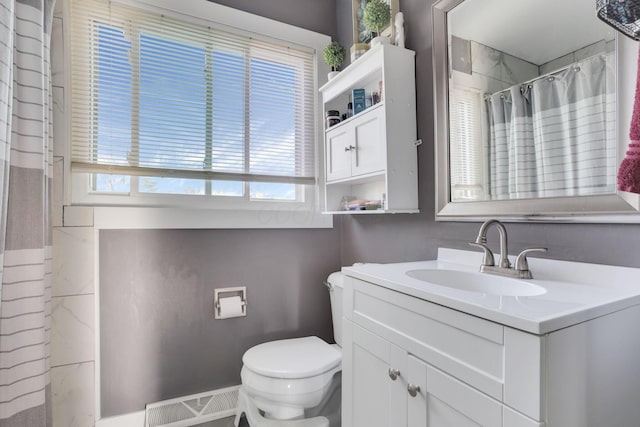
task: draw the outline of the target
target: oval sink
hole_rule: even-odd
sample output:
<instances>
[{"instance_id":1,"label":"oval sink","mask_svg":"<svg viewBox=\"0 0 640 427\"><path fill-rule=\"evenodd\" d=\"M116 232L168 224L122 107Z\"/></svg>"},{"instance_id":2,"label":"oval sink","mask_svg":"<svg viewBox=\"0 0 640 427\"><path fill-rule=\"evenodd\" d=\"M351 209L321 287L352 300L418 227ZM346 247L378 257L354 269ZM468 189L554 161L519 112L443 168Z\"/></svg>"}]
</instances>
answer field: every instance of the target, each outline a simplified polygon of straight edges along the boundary
<instances>
[{"instance_id":1,"label":"oval sink","mask_svg":"<svg viewBox=\"0 0 640 427\"><path fill-rule=\"evenodd\" d=\"M502 296L532 296L544 294L547 291L542 287L520 280L506 277L483 273L441 269L421 269L406 272L407 275L413 278L433 284L465 291L486 294Z\"/></svg>"}]
</instances>

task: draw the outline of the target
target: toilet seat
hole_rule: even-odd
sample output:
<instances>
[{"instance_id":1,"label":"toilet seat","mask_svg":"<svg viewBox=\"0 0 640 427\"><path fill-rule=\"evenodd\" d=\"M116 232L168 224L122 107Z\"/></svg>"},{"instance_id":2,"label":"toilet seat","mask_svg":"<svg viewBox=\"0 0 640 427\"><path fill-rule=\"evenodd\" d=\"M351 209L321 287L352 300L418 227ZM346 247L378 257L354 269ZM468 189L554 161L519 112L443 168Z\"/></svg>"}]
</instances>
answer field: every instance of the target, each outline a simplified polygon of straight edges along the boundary
<instances>
[{"instance_id":1,"label":"toilet seat","mask_svg":"<svg viewBox=\"0 0 640 427\"><path fill-rule=\"evenodd\" d=\"M339 366L341 362L341 352L316 336L300 338L290 339L267 342L253 347L244 354L242 360L245 367L256 374L271 378L292 379L298 379L319 376Z\"/></svg>"},{"instance_id":2,"label":"toilet seat","mask_svg":"<svg viewBox=\"0 0 640 427\"><path fill-rule=\"evenodd\" d=\"M241 370L241 376L242 384L249 390L251 395L268 395L280 401L292 404L299 404L310 399L314 401L320 399L323 391L331 382L335 373L340 371L340 367L336 367L320 375L309 377L296 379L288 378L277 378L267 377L256 373L244 366ZM312 398L311 395L318 395Z\"/></svg>"}]
</instances>

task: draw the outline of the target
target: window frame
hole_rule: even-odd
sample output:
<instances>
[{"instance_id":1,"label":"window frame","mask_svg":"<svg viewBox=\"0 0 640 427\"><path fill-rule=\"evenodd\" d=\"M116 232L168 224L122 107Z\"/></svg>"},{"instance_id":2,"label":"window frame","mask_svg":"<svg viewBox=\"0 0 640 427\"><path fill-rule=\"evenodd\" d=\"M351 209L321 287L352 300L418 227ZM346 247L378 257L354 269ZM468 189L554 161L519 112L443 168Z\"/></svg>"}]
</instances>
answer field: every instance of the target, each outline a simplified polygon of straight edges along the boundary
<instances>
[{"instance_id":1,"label":"window frame","mask_svg":"<svg viewBox=\"0 0 640 427\"><path fill-rule=\"evenodd\" d=\"M65 205L125 207L149 207L193 210L198 209L229 211L238 210L257 211L261 210L307 212L319 214L324 182L323 163L321 101L317 89L324 82L328 68L321 60L321 50L331 41L328 36L214 3L195 0L184 0L180 2L169 0L111 0L118 3L158 12L184 20L188 22L259 38L263 40L283 42L301 46L314 52L314 70L316 77L314 84L314 141L316 180L316 185L296 185L298 193L297 200L267 199L251 199L249 190L250 182L244 182L244 196L191 195L156 193L147 193L136 191L129 193L93 193L90 189L91 174L87 173L72 172L70 167L71 149L69 137L65 151ZM70 66L70 33L65 31L65 60ZM65 99L65 110L71 112L71 101L69 95ZM71 72L66 72L66 87L71 88ZM66 114L67 129L71 129L71 114ZM67 1L65 19L71 20ZM310 223L321 223L326 226L327 220L313 221Z\"/></svg>"}]
</instances>

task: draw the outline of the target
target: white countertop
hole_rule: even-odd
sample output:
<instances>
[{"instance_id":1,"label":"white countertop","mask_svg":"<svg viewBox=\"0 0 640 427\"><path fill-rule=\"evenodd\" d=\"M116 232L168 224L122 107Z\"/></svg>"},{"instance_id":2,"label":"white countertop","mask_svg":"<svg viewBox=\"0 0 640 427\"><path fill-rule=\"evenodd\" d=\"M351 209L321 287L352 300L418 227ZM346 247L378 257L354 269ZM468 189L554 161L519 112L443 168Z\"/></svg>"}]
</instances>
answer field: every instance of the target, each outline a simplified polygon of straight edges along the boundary
<instances>
[{"instance_id":1,"label":"white countertop","mask_svg":"<svg viewBox=\"0 0 640 427\"><path fill-rule=\"evenodd\" d=\"M544 294L533 296L498 296L466 291L433 284L409 277L407 271L421 269L444 269L477 272L482 261L482 253L439 248L437 260L404 263L382 264L371 263L357 264L341 269L346 275L366 281L485 319L536 334L544 334L620 310L640 303L640 268L633 268L543 259L530 257L529 266L535 279L525 281L547 289Z\"/></svg>"}]
</instances>

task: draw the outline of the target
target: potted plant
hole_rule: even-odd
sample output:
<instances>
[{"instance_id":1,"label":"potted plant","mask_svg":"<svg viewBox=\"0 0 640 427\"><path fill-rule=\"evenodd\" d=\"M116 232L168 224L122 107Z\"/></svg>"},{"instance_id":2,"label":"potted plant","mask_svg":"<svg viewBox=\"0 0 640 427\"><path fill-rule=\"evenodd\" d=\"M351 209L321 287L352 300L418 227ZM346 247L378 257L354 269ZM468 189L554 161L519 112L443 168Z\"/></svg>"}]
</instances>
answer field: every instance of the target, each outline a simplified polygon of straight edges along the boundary
<instances>
[{"instance_id":1,"label":"potted plant","mask_svg":"<svg viewBox=\"0 0 640 427\"><path fill-rule=\"evenodd\" d=\"M323 56L324 60L327 64L331 66L332 71L328 75L328 79L330 80L335 77L338 73L338 69L343 63L345 59L345 50L338 42L334 41L328 45L324 48L323 52Z\"/></svg>"},{"instance_id":2,"label":"potted plant","mask_svg":"<svg viewBox=\"0 0 640 427\"><path fill-rule=\"evenodd\" d=\"M368 30L375 33L377 36L372 39L371 44L373 46L380 44L385 44L389 43L389 38L381 36L381 32L388 26L390 25L391 13L390 6L385 0L370 0L366 6L363 17L363 23Z\"/></svg>"}]
</instances>

